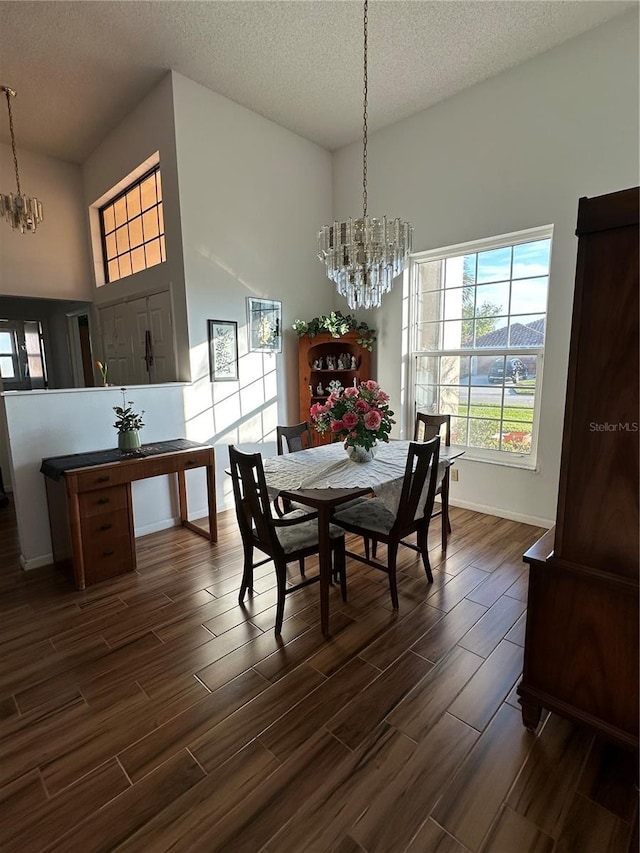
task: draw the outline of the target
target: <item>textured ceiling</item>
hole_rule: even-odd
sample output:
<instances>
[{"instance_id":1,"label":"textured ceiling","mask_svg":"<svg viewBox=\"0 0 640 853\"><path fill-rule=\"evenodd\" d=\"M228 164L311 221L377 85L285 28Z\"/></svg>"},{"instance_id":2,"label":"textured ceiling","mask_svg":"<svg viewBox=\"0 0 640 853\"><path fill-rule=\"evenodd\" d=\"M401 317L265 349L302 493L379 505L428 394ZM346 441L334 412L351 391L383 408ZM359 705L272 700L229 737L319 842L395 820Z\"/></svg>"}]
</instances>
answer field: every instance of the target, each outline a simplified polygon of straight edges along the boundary
<instances>
[{"instance_id":1,"label":"textured ceiling","mask_svg":"<svg viewBox=\"0 0 640 853\"><path fill-rule=\"evenodd\" d=\"M103 138L170 68L331 150L357 139L361 134L362 60L362 5L354 0L230 0L155 2L77 2L0 1L0 83L15 87L14 116L18 147L81 163ZM369 10L369 123L372 131L427 107L475 83L523 61L638 5L634 2L584 0L484 2L428 0L371 0ZM5 109L0 115L0 141L9 141Z\"/></svg>"}]
</instances>

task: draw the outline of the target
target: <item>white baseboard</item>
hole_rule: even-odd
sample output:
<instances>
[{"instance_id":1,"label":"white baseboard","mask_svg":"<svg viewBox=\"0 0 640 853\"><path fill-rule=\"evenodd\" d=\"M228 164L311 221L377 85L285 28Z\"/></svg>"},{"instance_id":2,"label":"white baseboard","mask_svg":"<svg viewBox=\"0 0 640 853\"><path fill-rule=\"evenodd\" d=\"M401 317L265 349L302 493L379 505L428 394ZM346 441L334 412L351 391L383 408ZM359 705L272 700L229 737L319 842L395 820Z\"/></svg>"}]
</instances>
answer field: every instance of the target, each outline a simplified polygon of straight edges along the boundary
<instances>
[{"instance_id":1,"label":"white baseboard","mask_svg":"<svg viewBox=\"0 0 640 853\"><path fill-rule=\"evenodd\" d=\"M460 500L452 500L450 496L449 501L450 505L519 522L549 529L555 524L555 521L515 512L508 510Z\"/></svg>"},{"instance_id":2,"label":"white baseboard","mask_svg":"<svg viewBox=\"0 0 640 853\"><path fill-rule=\"evenodd\" d=\"M151 524L136 526L134 530L135 537L144 536L156 532L180 526L181 522L179 518L171 518L158 521ZM204 519L208 518L208 507L204 507L189 511L189 521Z\"/></svg>"},{"instance_id":3,"label":"white baseboard","mask_svg":"<svg viewBox=\"0 0 640 853\"><path fill-rule=\"evenodd\" d=\"M53 564L54 561L52 552L47 554L36 557L27 559L20 553L19 561L22 568L27 571L30 570Z\"/></svg>"},{"instance_id":4,"label":"white baseboard","mask_svg":"<svg viewBox=\"0 0 640 853\"><path fill-rule=\"evenodd\" d=\"M176 518L169 518L150 524L138 526L135 526L134 533L135 538L147 535L152 533L171 528L180 526L180 520Z\"/></svg>"}]
</instances>

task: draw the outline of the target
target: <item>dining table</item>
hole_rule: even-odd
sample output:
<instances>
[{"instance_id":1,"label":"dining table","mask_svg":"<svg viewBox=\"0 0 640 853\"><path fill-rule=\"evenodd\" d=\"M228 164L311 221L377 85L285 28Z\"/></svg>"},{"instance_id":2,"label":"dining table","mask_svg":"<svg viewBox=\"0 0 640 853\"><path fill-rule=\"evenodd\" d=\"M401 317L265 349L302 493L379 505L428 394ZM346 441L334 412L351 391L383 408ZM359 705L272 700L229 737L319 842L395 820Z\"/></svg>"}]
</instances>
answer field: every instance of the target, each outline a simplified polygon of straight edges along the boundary
<instances>
[{"instance_id":1,"label":"dining table","mask_svg":"<svg viewBox=\"0 0 640 853\"><path fill-rule=\"evenodd\" d=\"M393 440L377 446L372 460L362 463L352 461L347 455L342 442L318 446L287 454L263 459L266 484L271 494L310 507L317 512L319 555L321 631L329 639L329 594L332 572L329 528L331 517L344 504L360 496L372 494L381 498L394 513L400 500L410 441ZM462 448L440 446L438 480L449 466L464 453Z\"/></svg>"}]
</instances>

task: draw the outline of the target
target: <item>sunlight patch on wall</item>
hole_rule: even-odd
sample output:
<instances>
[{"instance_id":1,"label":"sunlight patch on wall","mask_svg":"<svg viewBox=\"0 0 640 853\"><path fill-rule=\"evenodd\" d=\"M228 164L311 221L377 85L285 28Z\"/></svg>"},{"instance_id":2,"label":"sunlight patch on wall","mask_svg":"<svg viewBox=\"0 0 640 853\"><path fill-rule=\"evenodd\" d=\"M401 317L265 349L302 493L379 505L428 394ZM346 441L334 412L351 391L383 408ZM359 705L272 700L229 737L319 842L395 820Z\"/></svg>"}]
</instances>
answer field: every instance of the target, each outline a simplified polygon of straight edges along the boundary
<instances>
[{"instance_id":1,"label":"sunlight patch on wall","mask_svg":"<svg viewBox=\"0 0 640 853\"><path fill-rule=\"evenodd\" d=\"M209 366L209 346L207 341L193 347L191 353L192 370L197 378L185 390L185 421L187 425L187 437L193 440L221 445L235 444L251 453L264 448L264 454L271 455L275 450L276 426L279 422L279 401L278 359L271 353L246 352L246 327L238 326L239 359L238 364L239 381L211 381Z\"/></svg>"}]
</instances>

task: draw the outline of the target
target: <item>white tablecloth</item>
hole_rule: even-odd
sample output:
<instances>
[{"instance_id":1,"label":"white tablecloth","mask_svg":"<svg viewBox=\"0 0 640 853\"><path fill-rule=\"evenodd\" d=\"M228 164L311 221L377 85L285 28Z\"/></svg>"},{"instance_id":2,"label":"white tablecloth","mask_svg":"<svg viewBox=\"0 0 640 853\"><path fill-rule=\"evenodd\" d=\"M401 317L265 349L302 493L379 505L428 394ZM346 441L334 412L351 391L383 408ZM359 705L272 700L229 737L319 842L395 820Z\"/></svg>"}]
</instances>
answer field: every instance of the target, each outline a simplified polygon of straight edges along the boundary
<instances>
[{"instance_id":1,"label":"white tablecloth","mask_svg":"<svg viewBox=\"0 0 640 853\"><path fill-rule=\"evenodd\" d=\"M267 487L276 492L301 489L348 488L371 488L376 496L380 497L392 512L396 513L401 493L409 445L409 441L394 441L378 445L376 455L371 462L357 463L348 458L341 442L300 451L263 460ZM438 467L438 483L442 478L449 461L441 458Z\"/></svg>"}]
</instances>

